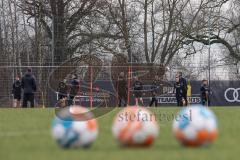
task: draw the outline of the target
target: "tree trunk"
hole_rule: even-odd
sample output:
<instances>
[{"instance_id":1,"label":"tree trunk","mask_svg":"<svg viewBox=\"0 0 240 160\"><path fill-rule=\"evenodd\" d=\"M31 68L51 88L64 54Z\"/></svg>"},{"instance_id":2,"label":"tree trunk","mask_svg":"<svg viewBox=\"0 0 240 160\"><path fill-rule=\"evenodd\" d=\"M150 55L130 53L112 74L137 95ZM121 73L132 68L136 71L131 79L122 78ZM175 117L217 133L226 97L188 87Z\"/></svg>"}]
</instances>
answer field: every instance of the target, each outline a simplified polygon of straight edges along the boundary
<instances>
[{"instance_id":1,"label":"tree trunk","mask_svg":"<svg viewBox=\"0 0 240 160\"><path fill-rule=\"evenodd\" d=\"M121 7L122 17L122 30L124 38L125 44L126 49L128 54L128 58L129 62L132 62L133 61L132 58L131 43L130 45L129 33L127 21L127 17L125 7L126 7L125 0L121 0L123 1L120 3L119 3Z\"/></svg>"},{"instance_id":2,"label":"tree trunk","mask_svg":"<svg viewBox=\"0 0 240 160\"><path fill-rule=\"evenodd\" d=\"M16 45L16 63L18 67L17 71L19 75L20 74L21 76L22 72L21 74L22 71L21 66L22 66L21 61L21 57L19 49L19 32L18 19L17 15L18 17L17 10L17 4L16 0L13 1L14 5L13 3L14 7L14 17L15 29Z\"/></svg>"},{"instance_id":3,"label":"tree trunk","mask_svg":"<svg viewBox=\"0 0 240 160\"><path fill-rule=\"evenodd\" d=\"M12 65L15 66L18 64L16 63L17 59L15 45L15 34L14 19L12 10L11 1L8 2L8 3L10 15L11 23L11 27L10 25L11 31L11 45L12 49L11 51L12 55L12 59L11 62L13 62ZM16 75L17 71L15 67L13 67L13 80L15 75Z\"/></svg>"},{"instance_id":4,"label":"tree trunk","mask_svg":"<svg viewBox=\"0 0 240 160\"><path fill-rule=\"evenodd\" d=\"M1 56L5 55L3 44L3 40L2 31L2 27L1 18L0 20L0 50L2 54Z\"/></svg>"},{"instance_id":5,"label":"tree trunk","mask_svg":"<svg viewBox=\"0 0 240 160\"><path fill-rule=\"evenodd\" d=\"M53 22L53 53L54 61L56 64L60 64L63 62L67 60L66 46L66 37L65 18L64 14L65 6L63 0L57 0L59 1L51 0L53 17L52 24Z\"/></svg>"},{"instance_id":6,"label":"tree trunk","mask_svg":"<svg viewBox=\"0 0 240 160\"><path fill-rule=\"evenodd\" d=\"M147 16L148 12L148 0L145 0L144 9L144 45L145 57L148 64L150 61L150 59L148 53L148 32L147 28L148 28L147 22L148 14Z\"/></svg>"},{"instance_id":7,"label":"tree trunk","mask_svg":"<svg viewBox=\"0 0 240 160\"><path fill-rule=\"evenodd\" d=\"M151 59L151 63L154 63L156 59L156 56L157 52L155 52L156 48L155 43L155 24L154 9L154 0L153 0L151 6L152 7L151 10L151 23L152 37L152 46Z\"/></svg>"}]
</instances>

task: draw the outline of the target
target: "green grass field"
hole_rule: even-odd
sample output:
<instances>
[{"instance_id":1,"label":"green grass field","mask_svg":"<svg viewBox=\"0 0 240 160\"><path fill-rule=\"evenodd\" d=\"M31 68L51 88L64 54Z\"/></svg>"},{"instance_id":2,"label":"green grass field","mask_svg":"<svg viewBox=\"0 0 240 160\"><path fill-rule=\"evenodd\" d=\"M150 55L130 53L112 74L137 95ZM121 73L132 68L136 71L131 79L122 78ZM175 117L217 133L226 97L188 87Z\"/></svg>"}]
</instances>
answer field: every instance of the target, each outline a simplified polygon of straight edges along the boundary
<instances>
[{"instance_id":1,"label":"green grass field","mask_svg":"<svg viewBox=\"0 0 240 160\"><path fill-rule=\"evenodd\" d=\"M172 122L164 121L160 122L160 134L153 146L147 149L139 148L120 148L112 137L111 128L112 120L118 110L118 108L98 119L100 129L99 136L97 140L90 149L86 150L82 149L64 150L58 147L51 137L50 133L51 121L54 116L54 109L0 109L0 159L3 160L79 160L146 160L150 159L157 160L239 160L240 149L239 145L240 139L239 132L240 134L240 108L227 107L223 108L213 108L219 120L219 136L216 142L211 147L203 148L184 148L179 145L173 136L171 130ZM155 112L172 114L177 112L178 108L159 108L155 109L151 109Z\"/></svg>"}]
</instances>

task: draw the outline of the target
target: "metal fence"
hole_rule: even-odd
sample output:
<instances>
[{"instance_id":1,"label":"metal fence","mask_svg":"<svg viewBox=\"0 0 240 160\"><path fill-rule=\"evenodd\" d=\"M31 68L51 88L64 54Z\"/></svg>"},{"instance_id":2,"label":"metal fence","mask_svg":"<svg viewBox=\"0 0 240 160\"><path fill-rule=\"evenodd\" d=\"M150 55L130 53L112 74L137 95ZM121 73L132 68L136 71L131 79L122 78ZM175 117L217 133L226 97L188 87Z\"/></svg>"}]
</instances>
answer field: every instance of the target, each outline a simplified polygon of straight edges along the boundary
<instances>
[{"instance_id":1,"label":"metal fence","mask_svg":"<svg viewBox=\"0 0 240 160\"><path fill-rule=\"evenodd\" d=\"M77 63L71 61L66 64L63 64L63 66L51 66L47 65L43 66L37 66L32 64L31 66L10 66L0 65L0 107L11 107L13 98L11 93L12 89L12 85L14 81L15 76L19 74L23 76L28 67L32 68L33 73L36 79L37 85L37 93L35 94L36 104L37 107L53 107L56 101L57 97L56 93L58 89L58 83L64 79L64 78L68 79L72 73L76 73L81 83L85 85L85 90L90 90L90 83L94 81L107 81L107 83L103 83L103 85L107 85L111 84L115 93L116 90L114 88L115 82L119 73L125 70L125 75L128 76L129 72L129 67L132 67L130 72L132 78L138 74L143 75L139 77L148 85L154 77L154 75L158 74L162 81L171 83L170 82L175 80L175 76L177 72L182 71L184 76L191 81L199 81L203 79L208 79L208 68L204 67L170 67L162 68L159 66L138 64L136 65L132 64L132 66L104 66L103 63L101 67L96 64L92 66L93 72L89 74L91 68L89 64L78 60ZM240 77L237 66L219 66L217 67L211 68L211 81L221 81L225 80L232 81L238 81ZM92 73L93 75L93 79L89 78ZM132 80L129 82L132 83Z\"/></svg>"}]
</instances>

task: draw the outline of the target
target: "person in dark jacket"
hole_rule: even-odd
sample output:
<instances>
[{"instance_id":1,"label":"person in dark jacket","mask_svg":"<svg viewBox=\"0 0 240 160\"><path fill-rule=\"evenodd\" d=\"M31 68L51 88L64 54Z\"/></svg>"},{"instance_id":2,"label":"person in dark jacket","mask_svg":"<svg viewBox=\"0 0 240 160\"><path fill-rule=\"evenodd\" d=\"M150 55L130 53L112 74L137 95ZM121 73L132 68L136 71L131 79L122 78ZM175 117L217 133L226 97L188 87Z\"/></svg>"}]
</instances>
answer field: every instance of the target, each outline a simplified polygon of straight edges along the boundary
<instances>
[{"instance_id":1,"label":"person in dark jacket","mask_svg":"<svg viewBox=\"0 0 240 160\"><path fill-rule=\"evenodd\" d=\"M117 85L118 102L118 106L121 107L122 102L124 103L123 105L124 107L127 106L127 82L124 76L125 76L124 73L125 72L121 72L118 78Z\"/></svg>"},{"instance_id":2,"label":"person in dark jacket","mask_svg":"<svg viewBox=\"0 0 240 160\"><path fill-rule=\"evenodd\" d=\"M20 107L22 92L22 90L20 78L19 76L16 76L15 82L13 83L12 90L12 94L14 99L13 103L13 107L16 108L16 107Z\"/></svg>"},{"instance_id":3,"label":"person in dark jacket","mask_svg":"<svg viewBox=\"0 0 240 160\"><path fill-rule=\"evenodd\" d=\"M135 103L138 107L139 103L139 100L143 106L144 105L142 97L143 84L142 83L138 78L139 77L135 77L134 79L133 88L133 93L135 97Z\"/></svg>"},{"instance_id":4,"label":"person in dark jacket","mask_svg":"<svg viewBox=\"0 0 240 160\"><path fill-rule=\"evenodd\" d=\"M210 106L210 102L209 95L210 91L209 87L208 82L207 80L203 80L202 83L200 90L201 94L201 102L203 106L208 105L206 106Z\"/></svg>"},{"instance_id":5,"label":"person in dark jacket","mask_svg":"<svg viewBox=\"0 0 240 160\"><path fill-rule=\"evenodd\" d=\"M151 87L152 99L149 106L151 107L154 103L156 108L158 106L158 102L156 97L157 93L157 91L159 88L158 80L158 76L155 76L155 78L152 83Z\"/></svg>"},{"instance_id":6,"label":"person in dark jacket","mask_svg":"<svg viewBox=\"0 0 240 160\"><path fill-rule=\"evenodd\" d=\"M179 79L178 74L176 77L176 82L174 84L174 90L177 102L177 106L183 106L183 92Z\"/></svg>"},{"instance_id":7,"label":"person in dark jacket","mask_svg":"<svg viewBox=\"0 0 240 160\"><path fill-rule=\"evenodd\" d=\"M70 87L69 100L69 105L73 105L74 103L74 99L77 94L78 94L80 86L79 87L80 84L78 78L76 74L73 74L72 77L72 79L70 83Z\"/></svg>"},{"instance_id":8,"label":"person in dark jacket","mask_svg":"<svg viewBox=\"0 0 240 160\"><path fill-rule=\"evenodd\" d=\"M178 72L177 76L179 77L179 81L181 88L182 92L182 96L184 103L183 105L186 106L188 105L187 92L188 89L187 84L187 80L186 79L182 77L182 72Z\"/></svg>"},{"instance_id":9,"label":"person in dark jacket","mask_svg":"<svg viewBox=\"0 0 240 160\"><path fill-rule=\"evenodd\" d=\"M35 78L32 73L32 70L29 68L22 79L22 86L24 94L23 99L23 103L22 107L25 108L27 108L27 103L30 102L31 109L32 108L34 108L34 93L36 92L37 88Z\"/></svg>"},{"instance_id":10,"label":"person in dark jacket","mask_svg":"<svg viewBox=\"0 0 240 160\"><path fill-rule=\"evenodd\" d=\"M66 103L68 92L67 80L65 79L59 83L58 92L58 98L59 104L61 107L65 107L66 105Z\"/></svg>"}]
</instances>

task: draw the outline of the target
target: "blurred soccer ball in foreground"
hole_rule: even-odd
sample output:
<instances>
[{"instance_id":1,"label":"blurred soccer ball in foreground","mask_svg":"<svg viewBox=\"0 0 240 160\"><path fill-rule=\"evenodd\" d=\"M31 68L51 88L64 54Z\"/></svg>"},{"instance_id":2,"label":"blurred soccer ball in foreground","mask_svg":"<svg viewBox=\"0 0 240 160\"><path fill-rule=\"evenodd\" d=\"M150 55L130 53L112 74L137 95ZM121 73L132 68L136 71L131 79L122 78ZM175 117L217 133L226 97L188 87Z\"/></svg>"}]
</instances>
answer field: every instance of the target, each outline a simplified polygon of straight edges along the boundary
<instances>
[{"instance_id":1,"label":"blurred soccer ball in foreground","mask_svg":"<svg viewBox=\"0 0 240 160\"><path fill-rule=\"evenodd\" d=\"M159 128L156 119L155 115L146 109L141 107L130 106L130 107L125 108L121 111L119 112L115 118L113 123L112 130L114 136L120 144L124 145L125 146L150 146L158 136L158 132Z\"/></svg>"},{"instance_id":2,"label":"blurred soccer ball in foreground","mask_svg":"<svg viewBox=\"0 0 240 160\"><path fill-rule=\"evenodd\" d=\"M88 147L96 140L98 133L98 127L96 119L94 119L94 115L88 109L78 106L72 106L59 110L61 111L57 112L52 124L52 135L53 137L60 146L64 148L71 148Z\"/></svg>"},{"instance_id":3,"label":"blurred soccer ball in foreground","mask_svg":"<svg viewBox=\"0 0 240 160\"><path fill-rule=\"evenodd\" d=\"M184 145L187 146L198 146L207 145L211 143L216 139L218 130L217 129L217 120L213 112L208 108L204 107L200 105L198 106L199 105L196 106L188 107L181 110L177 115L173 123L173 130L174 134L179 142Z\"/></svg>"}]
</instances>

